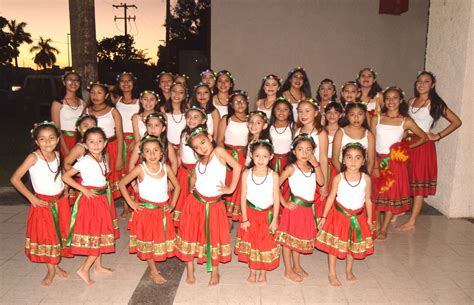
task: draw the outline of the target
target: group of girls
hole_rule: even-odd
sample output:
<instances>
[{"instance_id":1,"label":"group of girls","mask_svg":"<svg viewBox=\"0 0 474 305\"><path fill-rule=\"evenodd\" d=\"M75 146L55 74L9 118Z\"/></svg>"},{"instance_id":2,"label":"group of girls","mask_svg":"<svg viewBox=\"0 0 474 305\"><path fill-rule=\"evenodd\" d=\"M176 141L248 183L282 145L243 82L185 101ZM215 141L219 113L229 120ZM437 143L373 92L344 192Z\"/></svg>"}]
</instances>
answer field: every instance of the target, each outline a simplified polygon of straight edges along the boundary
<instances>
[{"instance_id":1,"label":"group of girls","mask_svg":"<svg viewBox=\"0 0 474 305\"><path fill-rule=\"evenodd\" d=\"M284 83L275 75L269 74L263 78L253 112L246 91L234 89L234 78L230 72L206 70L201 74L202 80L188 97L187 77L164 72L157 76L158 90L135 93L137 80L130 72L121 73L113 90L98 82L89 84L89 103L83 103L80 94L81 78L74 70L64 75L64 96L52 103L51 114L53 122L43 122L33 128L34 150L12 176L11 182L31 203L27 229L26 255L34 262L47 262L48 272L42 283L49 286L55 275L68 275L58 265L61 256L88 255L77 273L87 284L93 284L88 272L113 272L102 265L101 254L114 252L114 242L119 236L114 200L122 195L124 199L123 215L129 216L129 251L148 263L151 278L158 284L166 282L154 263L175 256L186 263L186 283L195 283L194 257L211 273L209 285L217 285L220 279L219 264L231 261L230 223L239 221L234 252L238 259L249 266L248 282L266 282L266 272L279 266L282 251L286 277L298 283L309 275L300 263L300 254L311 254L315 248L328 253L330 285L341 286L336 274L336 259L346 259L346 280L356 280L351 268L355 259L362 259L374 252L374 239L385 240L392 217L411 210L413 197L413 211L409 221L399 228L404 230L414 228L424 198L436 192L436 152L434 142L446 137L462 124L436 92L434 74L425 70L418 75L415 84L415 97L406 103L404 92L399 87L389 87L382 91L373 69L365 68L359 72L357 80L343 83L338 101L334 81L323 79L318 87L316 99L312 99L310 84L305 70L299 67L290 71ZM451 123L437 134L430 131L441 116ZM28 170L33 184L34 194L20 180Z\"/></svg>"}]
</instances>

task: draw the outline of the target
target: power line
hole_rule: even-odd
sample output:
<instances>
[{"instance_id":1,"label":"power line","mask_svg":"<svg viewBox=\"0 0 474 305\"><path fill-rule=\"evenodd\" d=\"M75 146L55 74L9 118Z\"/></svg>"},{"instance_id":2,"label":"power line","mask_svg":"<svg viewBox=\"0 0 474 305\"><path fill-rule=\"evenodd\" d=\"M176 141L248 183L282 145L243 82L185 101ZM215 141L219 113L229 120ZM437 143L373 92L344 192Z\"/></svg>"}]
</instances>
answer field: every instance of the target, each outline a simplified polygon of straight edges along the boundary
<instances>
[{"instance_id":1,"label":"power line","mask_svg":"<svg viewBox=\"0 0 474 305\"><path fill-rule=\"evenodd\" d=\"M127 16L127 11L129 8L133 8L137 9L137 6L135 5L129 5L126 3L120 3L120 5L111 5L115 8L123 8L124 10L124 15L125 16L121 17L114 16L114 21L122 19L124 20L124 28L125 36L128 35L127 21L133 20L135 21L136 20L136 16L130 17L132 16Z\"/></svg>"}]
</instances>

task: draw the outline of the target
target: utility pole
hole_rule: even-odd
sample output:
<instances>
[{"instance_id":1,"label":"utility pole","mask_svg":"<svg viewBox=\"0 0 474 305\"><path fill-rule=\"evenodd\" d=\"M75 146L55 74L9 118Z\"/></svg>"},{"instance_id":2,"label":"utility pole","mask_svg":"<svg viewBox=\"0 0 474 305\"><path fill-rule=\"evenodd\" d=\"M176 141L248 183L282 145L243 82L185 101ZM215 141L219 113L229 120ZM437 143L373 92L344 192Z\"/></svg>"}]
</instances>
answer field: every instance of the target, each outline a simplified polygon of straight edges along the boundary
<instances>
[{"instance_id":1,"label":"utility pole","mask_svg":"<svg viewBox=\"0 0 474 305\"><path fill-rule=\"evenodd\" d=\"M124 10L124 15L125 16L121 17L114 16L114 21L122 19L124 20L124 33L127 40L128 38L128 33L127 22L131 20L136 20L136 16L130 17L132 16L127 16L127 11L129 8L133 8L137 9L137 5L129 5L126 3L120 3L120 5L111 5L115 8L123 8ZM126 54L127 63L130 56L130 47L131 47L127 42L126 49Z\"/></svg>"}]
</instances>

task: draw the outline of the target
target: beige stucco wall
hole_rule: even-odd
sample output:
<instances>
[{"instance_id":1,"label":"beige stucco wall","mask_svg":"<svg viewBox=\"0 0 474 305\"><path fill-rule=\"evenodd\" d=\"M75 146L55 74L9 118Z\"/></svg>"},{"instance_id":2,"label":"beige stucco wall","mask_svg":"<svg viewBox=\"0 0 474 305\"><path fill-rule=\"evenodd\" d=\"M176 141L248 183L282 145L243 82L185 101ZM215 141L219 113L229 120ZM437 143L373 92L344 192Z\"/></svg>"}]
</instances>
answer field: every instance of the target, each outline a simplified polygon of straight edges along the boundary
<instances>
[{"instance_id":1,"label":"beige stucco wall","mask_svg":"<svg viewBox=\"0 0 474 305\"><path fill-rule=\"evenodd\" d=\"M413 83L417 70L423 70L426 40L428 0L410 0L409 11L400 16L378 15L379 1L372 0L212 0L211 57L212 68L216 70L229 69L236 78L237 88L247 90L252 98L256 97L261 78L268 73L275 73L284 79L291 67L302 66L308 71L314 96L320 80L327 77L335 80L339 87L342 82L354 79L357 72L363 67L369 66L378 71L380 83L384 86L398 84L411 96Z\"/></svg>"},{"instance_id":2,"label":"beige stucco wall","mask_svg":"<svg viewBox=\"0 0 474 305\"><path fill-rule=\"evenodd\" d=\"M474 34L474 2L470 0L447 1L443 0L431 0L426 62L426 68L434 72L437 76L437 90L447 103L463 120L463 127L438 143L439 179L438 183L439 189L437 196L429 199L428 202L449 217L474 217L473 198L473 185L474 177L472 168L473 131L472 107L474 95L474 59L473 54ZM446 126L447 122L443 121L437 126L438 130Z\"/></svg>"}]
</instances>

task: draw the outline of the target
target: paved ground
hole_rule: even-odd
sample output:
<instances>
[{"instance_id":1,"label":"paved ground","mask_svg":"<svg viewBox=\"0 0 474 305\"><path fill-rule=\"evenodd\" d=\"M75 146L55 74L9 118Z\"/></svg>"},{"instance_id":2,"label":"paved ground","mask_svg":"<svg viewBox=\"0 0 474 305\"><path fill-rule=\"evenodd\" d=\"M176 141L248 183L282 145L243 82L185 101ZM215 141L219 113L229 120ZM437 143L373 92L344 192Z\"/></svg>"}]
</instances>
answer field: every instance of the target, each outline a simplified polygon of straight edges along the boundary
<instances>
[{"instance_id":1,"label":"paved ground","mask_svg":"<svg viewBox=\"0 0 474 305\"><path fill-rule=\"evenodd\" d=\"M326 255L317 251L312 255L304 256L302 262L311 275L299 285L284 279L282 266L268 275L268 283L263 285L252 285L245 282L248 270L245 264L234 261L221 267L221 284L217 287L208 288L207 283L209 278L204 266L197 265L197 284L193 286L184 283L184 265L175 259L159 265L170 280L165 286L158 287L149 280L146 273L146 265L128 252L127 246L128 236L124 221L120 222L122 237L117 241L117 253L104 256L104 264L117 270L112 276L95 277L96 285L87 287L74 273L84 258L65 259L61 265L73 274L67 280L57 279L50 288L43 288L38 284L45 273L45 265L30 263L24 255L23 247L28 206L18 197L8 192L0 192L0 236L2 245L0 249L0 304L172 304L291 304L474 304L474 225L467 220L450 220L430 209L425 209L416 232L399 233L392 230L386 242L376 242L376 253L365 260L355 262L355 273L358 278L357 282L349 285L343 278L343 261L339 262L338 269L344 287L336 289L329 286L326 279Z\"/></svg>"}]
</instances>

